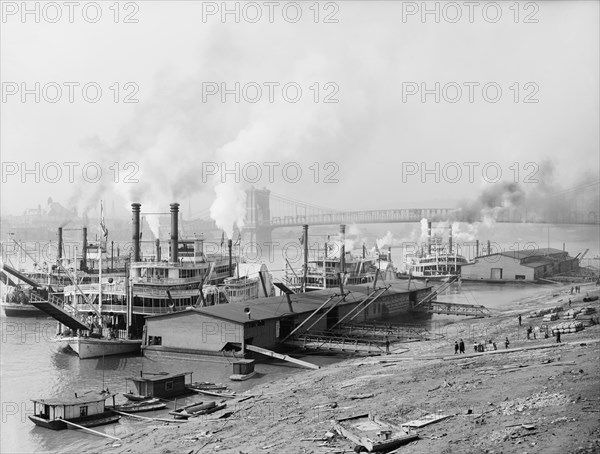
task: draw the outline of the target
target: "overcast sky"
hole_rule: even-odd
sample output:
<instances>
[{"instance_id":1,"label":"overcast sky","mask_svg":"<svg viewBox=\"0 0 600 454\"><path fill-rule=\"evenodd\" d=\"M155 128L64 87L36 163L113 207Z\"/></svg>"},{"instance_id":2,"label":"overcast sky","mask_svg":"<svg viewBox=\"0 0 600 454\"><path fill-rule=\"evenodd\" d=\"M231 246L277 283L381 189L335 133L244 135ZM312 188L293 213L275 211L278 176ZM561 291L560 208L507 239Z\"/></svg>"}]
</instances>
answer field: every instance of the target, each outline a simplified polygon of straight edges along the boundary
<instances>
[{"instance_id":1,"label":"overcast sky","mask_svg":"<svg viewBox=\"0 0 600 454\"><path fill-rule=\"evenodd\" d=\"M59 10L40 2L39 24L34 13L22 16L22 2L4 2L1 29L1 80L2 214L20 214L25 207L44 206L49 195L69 207L96 212L100 199L123 208L133 201L160 207L176 200L198 213L214 204L219 180L228 180L218 191L226 210L252 183L288 197L330 207L356 209L450 205L455 200L474 197L491 184L500 168L503 180L528 184L525 177L541 176L564 189L598 177L599 123L599 2L546 2L479 4L472 11L463 3L427 3L432 10L439 8L439 23L434 14L421 15L422 2L365 1L305 3L273 2L271 24L268 4L227 2L230 9L240 8L239 24L233 14L221 17L221 2L120 2L117 19L111 2L100 2L101 18L92 24L98 9L83 1L74 10L71 24L68 7L59 1ZM235 173L223 174L210 163L240 163L240 184L234 184ZM434 174L421 175L423 162L432 171L439 162L439 183ZM256 166L257 162L264 177L255 183ZM222 83L232 92L221 100ZM235 82L240 83L239 102L235 101ZM102 180L94 182L96 169L102 169ZM73 101L69 103L69 81L73 83ZM95 87L103 89L97 103ZM23 87L33 91L23 99ZM254 24L258 8L263 15ZM431 90L423 100L421 89ZM488 182L481 176L486 165ZM37 103L35 82L40 83ZM436 103L435 83L440 83ZM295 183L297 168L303 173Z\"/></svg>"}]
</instances>

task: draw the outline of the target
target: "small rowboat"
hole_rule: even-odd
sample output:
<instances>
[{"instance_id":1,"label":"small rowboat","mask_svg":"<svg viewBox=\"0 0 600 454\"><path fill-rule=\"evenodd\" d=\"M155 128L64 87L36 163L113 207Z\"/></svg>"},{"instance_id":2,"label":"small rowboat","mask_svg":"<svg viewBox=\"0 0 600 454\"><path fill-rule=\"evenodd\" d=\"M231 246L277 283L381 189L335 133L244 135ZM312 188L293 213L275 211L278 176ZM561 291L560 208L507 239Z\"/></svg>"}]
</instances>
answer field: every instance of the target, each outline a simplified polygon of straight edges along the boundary
<instances>
[{"instance_id":1,"label":"small rowboat","mask_svg":"<svg viewBox=\"0 0 600 454\"><path fill-rule=\"evenodd\" d=\"M233 391L214 391L210 390L198 389L191 388L192 391L210 396L222 398L232 398L236 397L236 393Z\"/></svg>"},{"instance_id":2,"label":"small rowboat","mask_svg":"<svg viewBox=\"0 0 600 454\"><path fill-rule=\"evenodd\" d=\"M146 401L153 399L151 396L144 396L138 395L131 393L123 393L124 397L131 401L139 402Z\"/></svg>"},{"instance_id":3,"label":"small rowboat","mask_svg":"<svg viewBox=\"0 0 600 454\"><path fill-rule=\"evenodd\" d=\"M165 403L160 402L158 398L153 398L148 400L132 402L120 405L110 406L106 407L111 410L116 410L128 413L137 413L141 412L158 410L162 409L166 407Z\"/></svg>"},{"instance_id":4,"label":"small rowboat","mask_svg":"<svg viewBox=\"0 0 600 454\"><path fill-rule=\"evenodd\" d=\"M192 406L188 406L168 412L173 415L175 419L187 419L191 417L195 417L203 415L207 415L213 413L222 409L226 407L226 404L223 402L217 403L213 401L205 404Z\"/></svg>"},{"instance_id":5,"label":"small rowboat","mask_svg":"<svg viewBox=\"0 0 600 454\"><path fill-rule=\"evenodd\" d=\"M187 388L192 390L197 389L202 389L215 391L222 390L226 390L227 386L222 384L218 384L207 382L195 382L186 386Z\"/></svg>"}]
</instances>

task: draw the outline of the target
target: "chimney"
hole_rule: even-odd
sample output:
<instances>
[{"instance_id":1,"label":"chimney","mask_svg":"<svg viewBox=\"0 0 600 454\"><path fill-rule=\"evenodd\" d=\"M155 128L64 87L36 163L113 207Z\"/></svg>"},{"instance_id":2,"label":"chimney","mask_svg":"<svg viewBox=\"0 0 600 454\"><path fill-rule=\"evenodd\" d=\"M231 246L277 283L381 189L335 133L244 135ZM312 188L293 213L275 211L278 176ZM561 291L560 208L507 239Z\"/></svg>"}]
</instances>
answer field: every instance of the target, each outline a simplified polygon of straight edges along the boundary
<instances>
[{"instance_id":1,"label":"chimney","mask_svg":"<svg viewBox=\"0 0 600 454\"><path fill-rule=\"evenodd\" d=\"M132 261L135 262L140 262L140 211L141 203L132 203Z\"/></svg>"},{"instance_id":2,"label":"chimney","mask_svg":"<svg viewBox=\"0 0 600 454\"><path fill-rule=\"evenodd\" d=\"M58 245L57 260L59 264L62 259L63 241L63 228L59 226L58 231ZM563 244L563 251L564 249L564 242Z\"/></svg>"},{"instance_id":3,"label":"chimney","mask_svg":"<svg viewBox=\"0 0 600 454\"><path fill-rule=\"evenodd\" d=\"M160 239L157 238L155 241L155 258L156 262L160 262L161 260L160 240Z\"/></svg>"},{"instance_id":4,"label":"chimney","mask_svg":"<svg viewBox=\"0 0 600 454\"><path fill-rule=\"evenodd\" d=\"M227 242L228 247L229 267L229 277L232 277L233 275L232 256L232 240L230 239L228 239L228 244Z\"/></svg>"},{"instance_id":5,"label":"chimney","mask_svg":"<svg viewBox=\"0 0 600 454\"><path fill-rule=\"evenodd\" d=\"M479 256L479 240L476 240L476 248L475 255L476 257Z\"/></svg>"},{"instance_id":6,"label":"chimney","mask_svg":"<svg viewBox=\"0 0 600 454\"><path fill-rule=\"evenodd\" d=\"M304 253L303 276L303 291L307 290L306 289L308 272L308 231L309 225L303 225L303 243Z\"/></svg>"},{"instance_id":7,"label":"chimney","mask_svg":"<svg viewBox=\"0 0 600 454\"><path fill-rule=\"evenodd\" d=\"M491 253L491 243L489 239L487 242L487 255L490 255Z\"/></svg>"},{"instance_id":8,"label":"chimney","mask_svg":"<svg viewBox=\"0 0 600 454\"><path fill-rule=\"evenodd\" d=\"M453 244L453 238L452 225L450 225L449 230L449 238L448 242L449 246L449 249L448 253L451 254L452 254Z\"/></svg>"},{"instance_id":9,"label":"chimney","mask_svg":"<svg viewBox=\"0 0 600 454\"><path fill-rule=\"evenodd\" d=\"M82 232L82 241L83 245L82 254L82 259L81 268L83 271L87 271L88 267L87 266L87 227L83 227Z\"/></svg>"},{"instance_id":10,"label":"chimney","mask_svg":"<svg viewBox=\"0 0 600 454\"><path fill-rule=\"evenodd\" d=\"M392 259L391 246L388 246L387 261L390 262L392 261Z\"/></svg>"},{"instance_id":11,"label":"chimney","mask_svg":"<svg viewBox=\"0 0 600 454\"><path fill-rule=\"evenodd\" d=\"M428 254L431 254L431 250L432 234L432 223L431 221L427 221L427 229L428 241L427 239Z\"/></svg>"},{"instance_id":12,"label":"chimney","mask_svg":"<svg viewBox=\"0 0 600 454\"><path fill-rule=\"evenodd\" d=\"M345 225L341 224L340 227L341 246L340 253L340 271L345 274Z\"/></svg>"},{"instance_id":13,"label":"chimney","mask_svg":"<svg viewBox=\"0 0 600 454\"><path fill-rule=\"evenodd\" d=\"M179 203L170 203L171 223L171 234L170 238L171 248L171 253L170 262L178 262L178 227Z\"/></svg>"}]
</instances>

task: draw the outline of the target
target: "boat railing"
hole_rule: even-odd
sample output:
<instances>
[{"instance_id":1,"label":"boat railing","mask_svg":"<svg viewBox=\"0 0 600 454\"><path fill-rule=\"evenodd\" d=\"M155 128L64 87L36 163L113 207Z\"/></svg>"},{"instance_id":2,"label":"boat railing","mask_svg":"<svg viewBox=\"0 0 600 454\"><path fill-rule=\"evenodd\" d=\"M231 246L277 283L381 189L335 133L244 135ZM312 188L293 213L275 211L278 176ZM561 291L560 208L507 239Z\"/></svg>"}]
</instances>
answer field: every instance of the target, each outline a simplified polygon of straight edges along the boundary
<instances>
[{"instance_id":1,"label":"boat railing","mask_svg":"<svg viewBox=\"0 0 600 454\"><path fill-rule=\"evenodd\" d=\"M106 294L111 293L125 294L126 288L125 284L117 283L107 283L102 285L102 292ZM100 290L100 284L82 284L77 286L80 288L83 293L99 294ZM79 294L77 287L73 285L64 287L64 294Z\"/></svg>"},{"instance_id":2,"label":"boat railing","mask_svg":"<svg viewBox=\"0 0 600 454\"><path fill-rule=\"evenodd\" d=\"M199 288L181 289L171 289L167 288L163 289L149 288L144 287L140 288L134 288L134 295L142 297L145 296L156 296L163 297L167 298L167 289L173 297L178 296L186 297L192 295L199 295Z\"/></svg>"},{"instance_id":3,"label":"boat railing","mask_svg":"<svg viewBox=\"0 0 600 454\"><path fill-rule=\"evenodd\" d=\"M133 278L133 284L147 284L170 285L179 285L189 283L199 283L203 281L204 276L193 276L195 277L181 278L161 278L145 277Z\"/></svg>"},{"instance_id":4,"label":"boat railing","mask_svg":"<svg viewBox=\"0 0 600 454\"><path fill-rule=\"evenodd\" d=\"M119 312L126 313L127 309L127 304L112 304L102 303L102 313L111 312ZM77 304L73 306L77 312L89 312L93 311L95 312L100 310L99 306L96 302L90 306L89 304L85 303L80 303L82 304Z\"/></svg>"}]
</instances>

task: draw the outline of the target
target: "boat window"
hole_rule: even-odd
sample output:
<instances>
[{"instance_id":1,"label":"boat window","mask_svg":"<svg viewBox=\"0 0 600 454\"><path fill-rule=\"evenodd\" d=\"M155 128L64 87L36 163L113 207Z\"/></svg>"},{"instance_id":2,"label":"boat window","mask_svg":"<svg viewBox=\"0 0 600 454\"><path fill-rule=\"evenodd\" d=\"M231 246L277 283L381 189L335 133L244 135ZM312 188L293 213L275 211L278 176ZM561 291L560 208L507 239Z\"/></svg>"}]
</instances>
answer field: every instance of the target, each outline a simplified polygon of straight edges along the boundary
<instances>
[{"instance_id":1,"label":"boat window","mask_svg":"<svg viewBox=\"0 0 600 454\"><path fill-rule=\"evenodd\" d=\"M80 417L83 417L88 415L88 408L87 406L83 406L81 407L80 408Z\"/></svg>"},{"instance_id":2,"label":"boat window","mask_svg":"<svg viewBox=\"0 0 600 454\"><path fill-rule=\"evenodd\" d=\"M169 381L165 383L165 389L166 391L170 391L173 390L173 381Z\"/></svg>"}]
</instances>

